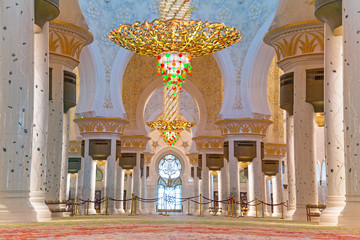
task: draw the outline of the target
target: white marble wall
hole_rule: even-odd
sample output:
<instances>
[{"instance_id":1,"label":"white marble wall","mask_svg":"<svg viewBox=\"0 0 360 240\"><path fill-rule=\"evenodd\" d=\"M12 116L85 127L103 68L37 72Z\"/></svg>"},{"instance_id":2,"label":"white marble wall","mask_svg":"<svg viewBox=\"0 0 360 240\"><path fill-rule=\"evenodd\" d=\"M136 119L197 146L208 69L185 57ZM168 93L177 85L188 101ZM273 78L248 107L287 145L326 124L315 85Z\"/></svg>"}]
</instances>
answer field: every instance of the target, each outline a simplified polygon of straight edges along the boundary
<instances>
[{"instance_id":1,"label":"white marble wall","mask_svg":"<svg viewBox=\"0 0 360 240\"><path fill-rule=\"evenodd\" d=\"M31 161L32 153L32 131L34 79L34 0L21 1L4 0L0 2L0 18L1 30L0 59L1 95L2 103L0 107L0 131L2 135L0 139L1 150L0 159L0 222L29 222L37 220L36 213L29 202Z\"/></svg>"},{"instance_id":2,"label":"white marble wall","mask_svg":"<svg viewBox=\"0 0 360 240\"><path fill-rule=\"evenodd\" d=\"M31 169L31 183L30 181L31 196L30 200L37 213L37 217L38 221L47 221L51 220L51 213L45 203L45 183L47 160L46 162L47 150L48 114L49 82L49 24L46 22L42 29L42 31L34 36L35 42L34 49L36 49L34 57L34 101L33 124L32 160Z\"/></svg>"},{"instance_id":3,"label":"white marble wall","mask_svg":"<svg viewBox=\"0 0 360 240\"><path fill-rule=\"evenodd\" d=\"M320 218L320 224L329 225L337 225L338 221L338 217L342 210L345 204L345 179L344 156L344 145L343 122L344 118L343 111L343 75L342 66L343 62L342 43L343 37L333 35L329 26L325 23L325 80L324 84L325 92L324 98L325 118L325 149L326 165L327 199L326 208Z\"/></svg>"},{"instance_id":4,"label":"white marble wall","mask_svg":"<svg viewBox=\"0 0 360 240\"><path fill-rule=\"evenodd\" d=\"M346 193L346 205L339 219L339 225L344 226L360 226L360 147L360 132L359 128L360 100L360 96L359 92L360 86L360 82L358 78L360 75L360 67L359 58L360 50L359 46L360 38L359 32L360 26L360 2L356 0L343 1L343 49L344 57L343 66L344 78L343 82L344 94L344 103L343 108L344 112L345 152Z\"/></svg>"}]
</instances>

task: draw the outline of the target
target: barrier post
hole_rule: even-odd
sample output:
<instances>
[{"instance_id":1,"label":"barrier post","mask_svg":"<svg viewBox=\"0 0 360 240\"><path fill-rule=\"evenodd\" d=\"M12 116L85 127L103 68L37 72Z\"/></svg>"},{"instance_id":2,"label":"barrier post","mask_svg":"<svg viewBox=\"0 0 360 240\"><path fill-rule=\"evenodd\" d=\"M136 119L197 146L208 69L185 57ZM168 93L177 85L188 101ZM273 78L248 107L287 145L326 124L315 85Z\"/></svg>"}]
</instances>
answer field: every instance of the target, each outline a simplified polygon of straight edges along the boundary
<instances>
[{"instance_id":1,"label":"barrier post","mask_svg":"<svg viewBox=\"0 0 360 240\"><path fill-rule=\"evenodd\" d=\"M257 198L255 198L255 202L256 214L255 218L258 218L258 211L257 202Z\"/></svg>"},{"instance_id":2,"label":"barrier post","mask_svg":"<svg viewBox=\"0 0 360 240\"><path fill-rule=\"evenodd\" d=\"M106 196L105 203L105 215L108 215L108 196Z\"/></svg>"},{"instance_id":3,"label":"barrier post","mask_svg":"<svg viewBox=\"0 0 360 240\"><path fill-rule=\"evenodd\" d=\"M264 203L265 202L261 201L262 205L262 218L264 218Z\"/></svg>"},{"instance_id":4,"label":"barrier post","mask_svg":"<svg viewBox=\"0 0 360 240\"><path fill-rule=\"evenodd\" d=\"M284 203L281 204L281 209L282 215L281 219L284 219Z\"/></svg>"},{"instance_id":5,"label":"barrier post","mask_svg":"<svg viewBox=\"0 0 360 240\"><path fill-rule=\"evenodd\" d=\"M134 196L135 200L135 214L133 215L137 215L137 210L138 200L137 196Z\"/></svg>"},{"instance_id":6,"label":"barrier post","mask_svg":"<svg viewBox=\"0 0 360 240\"><path fill-rule=\"evenodd\" d=\"M130 214L132 217L134 210L133 212L134 206L134 194L132 194L131 203L131 209Z\"/></svg>"},{"instance_id":7,"label":"barrier post","mask_svg":"<svg viewBox=\"0 0 360 240\"><path fill-rule=\"evenodd\" d=\"M86 215L90 214L89 213L89 201L90 201L88 197L86 211Z\"/></svg>"},{"instance_id":8,"label":"barrier post","mask_svg":"<svg viewBox=\"0 0 360 240\"><path fill-rule=\"evenodd\" d=\"M233 217L236 218L236 196L237 195L233 196Z\"/></svg>"},{"instance_id":9,"label":"barrier post","mask_svg":"<svg viewBox=\"0 0 360 240\"><path fill-rule=\"evenodd\" d=\"M202 196L200 193L199 197L200 195L200 201L199 201L200 203L199 210L200 208L199 217L202 217L202 206L201 201L202 203L201 198L202 200Z\"/></svg>"},{"instance_id":10,"label":"barrier post","mask_svg":"<svg viewBox=\"0 0 360 240\"><path fill-rule=\"evenodd\" d=\"M78 197L76 197L75 202L75 211L74 216L78 215Z\"/></svg>"},{"instance_id":11,"label":"barrier post","mask_svg":"<svg viewBox=\"0 0 360 240\"><path fill-rule=\"evenodd\" d=\"M188 214L186 215L191 215L190 212L190 198L188 198Z\"/></svg>"},{"instance_id":12,"label":"barrier post","mask_svg":"<svg viewBox=\"0 0 360 240\"><path fill-rule=\"evenodd\" d=\"M289 204L288 200L286 201L287 207L287 212L289 209Z\"/></svg>"},{"instance_id":13,"label":"barrier post","mask_svg":"<svg viewBox=\"0 0 360 240\"><path fill-rule=\"evenodd\" d=\"M230 198L228 198L227 201L227 217L230 217Z\"/></svg>"}]
</instances>

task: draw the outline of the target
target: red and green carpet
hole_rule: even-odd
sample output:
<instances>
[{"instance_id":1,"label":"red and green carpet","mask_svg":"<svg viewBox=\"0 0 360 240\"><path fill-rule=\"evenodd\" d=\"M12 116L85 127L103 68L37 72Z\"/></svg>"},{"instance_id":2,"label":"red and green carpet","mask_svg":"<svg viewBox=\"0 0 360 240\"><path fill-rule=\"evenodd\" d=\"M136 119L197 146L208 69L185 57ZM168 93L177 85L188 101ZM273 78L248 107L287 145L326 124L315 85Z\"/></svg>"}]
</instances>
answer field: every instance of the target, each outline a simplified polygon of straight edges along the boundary
<instances>
[{"instance_id":1,"label":"red and green carpet","mask_svg":"<svg viewBox=\"0 0 360 240\"><path fill-rule=\"evenodd\" d=\"M77 217L56 219L50 222L43 223L21 224L0 224L0 239L73 239L80 240L84 239L88 240L93 239L132 239L136 240L147 239L229 239L243 239L247 240L254 239L280 240L287 239L341 239L345 240L360 239L360 229L347 229L335 227L323 227L313 223L296 223L283 220L276 220L269 218L262 219L246 218L228 218L220 216L216 217L210 216L201 218L192 216L171 216L167 217L159 216L139 216L133 217L123 215L119 216L93 216Z\"/></svg>"}]
</instances>

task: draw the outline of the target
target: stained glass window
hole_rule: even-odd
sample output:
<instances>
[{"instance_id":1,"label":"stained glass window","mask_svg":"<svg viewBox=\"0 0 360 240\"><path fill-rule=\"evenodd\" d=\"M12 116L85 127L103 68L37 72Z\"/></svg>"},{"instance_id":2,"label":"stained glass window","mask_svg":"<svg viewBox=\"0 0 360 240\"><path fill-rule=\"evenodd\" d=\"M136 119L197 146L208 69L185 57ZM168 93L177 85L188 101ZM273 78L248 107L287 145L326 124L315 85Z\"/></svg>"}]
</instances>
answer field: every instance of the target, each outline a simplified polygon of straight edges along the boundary
<instances>
[{"instance_id":1,"label":"stained glass window","mask_svg":"<svg viewBox=\"0 0 360 240\"><path fill-rule=\"evenodd\" d=\"M163 157L160 161L159 165L158 194L158 210L166 210L170 211L172 210L177 211L182 209L181 199L182 193L182 182L180 177L182 168L180 160L175 156L170 154Z\"/></svg>"}]
</instances>

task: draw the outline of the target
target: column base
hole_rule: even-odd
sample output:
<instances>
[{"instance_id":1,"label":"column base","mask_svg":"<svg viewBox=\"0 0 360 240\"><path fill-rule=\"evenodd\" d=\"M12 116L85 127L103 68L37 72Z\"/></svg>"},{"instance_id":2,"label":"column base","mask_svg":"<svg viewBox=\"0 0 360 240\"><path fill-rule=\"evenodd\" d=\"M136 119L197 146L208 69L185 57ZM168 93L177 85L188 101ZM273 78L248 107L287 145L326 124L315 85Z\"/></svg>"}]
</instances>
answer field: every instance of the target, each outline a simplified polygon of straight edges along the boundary
<instances>
[{"instance_id":1,"label":"column base","mask_svg":"<svg viewBox=\"0 0 360 240\"><path fill-rule=\"evenodd\" d=\"M48 207L45 203L45 194L41 191L31 191L30 194L30 201L33 207L36 212L37 216L37 220L40 222L50 221L52 220L51 215L52 215Z\"/></svg>"},{"instance_id":2,"label":"column base","mask_svg":"<svg viewBox=\"0 0 360 240\"><path fill-rule=\"evenodd\" d=\"M124 209L117 209L115 210L116 214L124 214L125 213Z\"/></svg>"},{"instance_id":3,"label":"column base","mask_svg":"<svg viewBox=\"0 0 360 240\"><path fill-rule=\"evenodd\" d=\"M352 196L347 195L346 198L345 204L346 204L338 219L338 226L351 227L360 227L360 210L359 212L360 204L360 195Z\"/></svg>"},{"instance_id":4,"label":"column base","mask_svg":"<svg viewBox=\"0 0 360 240\"><path fill-rule=\"evenodd\" d=\"M345 197L343 196L328 196L327 199L327 206L325 210L323 212L320 217L320 225L338 226L338 219L345 205Z\"/></svg>"},{"instance_id":5,"label":"column base","mask_svg":"<svg viewBox=\"0 0 360 240\"><path fill-rule=\"evenodd\" d=\"M296 209L297 208L293 207L289 206L289 209L285 208L284 211L285 219L290 220L292 220L294 213Z\"/></svg>"},{"instance_id":6,"label":"column base","mask_svg":"<svg viewBox=\"0 0 360 240\"><path fill-rule=\"evenodd\" d=\"M37 216L36 212L32 206L30 202L30 191L18 190L0 190L0 222L5 223L14 223L33 222L37 222Z\"/></svg>"}]
</instances>

